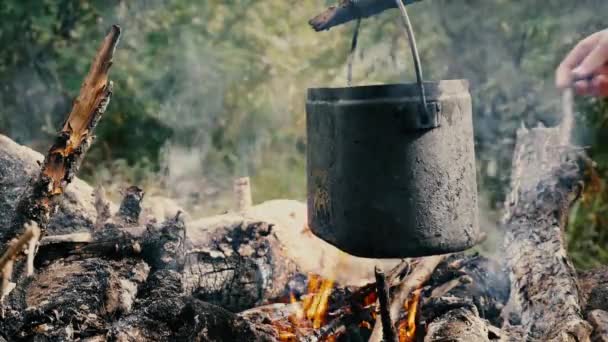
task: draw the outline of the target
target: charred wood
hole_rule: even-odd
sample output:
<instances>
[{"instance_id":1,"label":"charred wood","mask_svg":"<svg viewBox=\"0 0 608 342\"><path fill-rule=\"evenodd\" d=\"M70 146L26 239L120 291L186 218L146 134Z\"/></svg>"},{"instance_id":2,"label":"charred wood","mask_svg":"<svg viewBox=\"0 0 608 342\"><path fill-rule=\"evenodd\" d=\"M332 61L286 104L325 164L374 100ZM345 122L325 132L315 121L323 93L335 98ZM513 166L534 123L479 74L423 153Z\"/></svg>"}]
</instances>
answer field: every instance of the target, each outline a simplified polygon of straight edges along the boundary
<instances>
[{"instance_id":1,"label":"charred wood","mask_svg":"<svg viewBox=\"0 0 608 342\"><path fill-rule=\"evenodd\" d=\"M390 313L390 298L389 289L386 278L384 274L380 269L376 268L375 270L376 286L376 290L378 297L379 306L380 310L380 316L383 330L384 342L398 342L398 337L393 320Z\"/></svg>"},{"instance_id":2,"label":"charred wood","mask_svg":"<svg viewBox=\"0 0 608 342\"><path fill-rule=\"evenodd\" d=\"M132 225L139 223L140 216L142 209L142 202L145 194L143 190L136 186L131 186L126 189L121 203L117 215L121 220L127 224Z\"/></svg>"},{"instance_id":3,"label":"charred wood","mask_svg":"<svg viewBox=\"0 0 608 342\"><path fill-rule=\"evenodd\" d=\"M71 111L46 156L38 176L33 179L27 192L23 194L8 230L0 236L0 245L4 245L21 231L24 224L30 221L36 222L40 226L43 235L52 215L56 209L58 204L57 200L65 191L65 187L72 182L79 167L94 138L93 133L109 102L112 92L112 84L108 79L108 73L112 63L113 54L119 39L120 31L119 26L113 26L101 45L80 90L80 94L75 100Z\"/></svg>"}]
</instances>

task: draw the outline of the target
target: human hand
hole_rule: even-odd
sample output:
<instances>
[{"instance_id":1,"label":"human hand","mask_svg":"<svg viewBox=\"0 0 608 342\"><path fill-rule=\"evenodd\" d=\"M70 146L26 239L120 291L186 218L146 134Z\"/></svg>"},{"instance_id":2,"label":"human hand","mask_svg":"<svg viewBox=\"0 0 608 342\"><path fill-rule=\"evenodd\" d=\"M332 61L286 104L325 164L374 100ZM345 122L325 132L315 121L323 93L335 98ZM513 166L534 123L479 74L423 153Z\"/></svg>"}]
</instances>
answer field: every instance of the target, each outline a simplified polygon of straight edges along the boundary
<instances>
[{"instance_id":1,"label":"human hand","mask_svg":"<svg viewBox=\"0 0 608 342\"><path fill-rule=\"evenodd\" d=\"M573 85L576 94L608 97L608 29L593 34L579 42L563 61L558 68L556 72L556 84L558 88L562 89Z\"/></svg>"}]
</instances>

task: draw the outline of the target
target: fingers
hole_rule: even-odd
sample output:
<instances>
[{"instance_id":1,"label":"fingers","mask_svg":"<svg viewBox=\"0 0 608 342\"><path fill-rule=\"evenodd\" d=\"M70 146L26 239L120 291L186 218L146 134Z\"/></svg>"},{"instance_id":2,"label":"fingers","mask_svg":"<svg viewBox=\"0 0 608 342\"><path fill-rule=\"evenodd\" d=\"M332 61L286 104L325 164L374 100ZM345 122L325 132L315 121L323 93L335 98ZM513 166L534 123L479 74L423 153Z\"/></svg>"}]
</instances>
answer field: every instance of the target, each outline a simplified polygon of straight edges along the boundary
<instances>
[{"instance_id":1,"label":"fingers","mask_svg":"<svg viewBox=\"0 0 608 342\"><path fill-rule=\"evenodd\" d=\"M595 73L603 66L605 65L608 60L608 36L603 35L598 41L593 49L583 60L578 67L572 70L574 77L578 78L582 78L590 76Z\"/></svg>"},{"instance_id":2,"label":"fingers","mask_svg":"<svg viewBox=\"0 0 608 342\"><path fill-rule=\"evenodd\" d=\"M580 95L584 95L602 97L608 97L608 66L604 65L598 71L595 75L585 80L580 80L574 83L574 89L576 93Z\"/></svg>"},{"instance_id":3,"label":"fingers","mask_svg":"<svg viewBox=\"0 0 608 342\"><path fill-rule=\"evenodd\" d=\"M592 84L592 94L593 96L602 97L607 97L608 95L608 75L602 74L593 79Z\"/></svg>"},{"instance_id":4,"label":"fingers","mask_svg":"<svg viewBox=\"0 0 608 342\"><path fill-rule=\"evenodd\" d=\"M575 46L561 63L556 72L556 86L559 88L564 88L570 86L574 79L571 71L576 68L595 48L600 38L602 32L598 32L582 40Z\"/></svg>"}]
</instances>

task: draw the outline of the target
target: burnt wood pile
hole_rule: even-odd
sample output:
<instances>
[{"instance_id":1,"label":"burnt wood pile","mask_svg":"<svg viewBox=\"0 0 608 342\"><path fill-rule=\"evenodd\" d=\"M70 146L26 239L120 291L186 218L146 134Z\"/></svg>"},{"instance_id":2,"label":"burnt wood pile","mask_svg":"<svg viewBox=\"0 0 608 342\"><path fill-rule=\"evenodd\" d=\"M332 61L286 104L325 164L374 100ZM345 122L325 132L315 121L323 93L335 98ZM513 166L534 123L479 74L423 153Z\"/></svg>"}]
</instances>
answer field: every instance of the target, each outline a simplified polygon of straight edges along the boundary
<instances>
[{"instance_id":1,"label":"burnt wood pile","mask_svg":"<svg viewBox=\"0 0 608 342\"><path fill-rule=\"evenodd\" d=\"M178 210L168 217L157 217L145 207L145 189L128 187L119 206L105 199L104 193L75 178L79 165L93 140L95 127L107 106L112 90L108 73L120 30L114 26L102 44L70 114L44 160L41 155L0 136L0 223L2 283L0 341L431 341L608 341L608 269L578 274L568 259L563 238L568 209L582 191L584 170L590 165L581 149L564 143L558 128L520 129L513 160L512 192L508 198L503 223L504 249L492 257L466 253L393 261L366 260L346 255L312 235L305 227L305 204L281 199L252 206L247 178L235 181L237 211L199 220L189 220L187 214Z\"/></svg>"}]
</instances>

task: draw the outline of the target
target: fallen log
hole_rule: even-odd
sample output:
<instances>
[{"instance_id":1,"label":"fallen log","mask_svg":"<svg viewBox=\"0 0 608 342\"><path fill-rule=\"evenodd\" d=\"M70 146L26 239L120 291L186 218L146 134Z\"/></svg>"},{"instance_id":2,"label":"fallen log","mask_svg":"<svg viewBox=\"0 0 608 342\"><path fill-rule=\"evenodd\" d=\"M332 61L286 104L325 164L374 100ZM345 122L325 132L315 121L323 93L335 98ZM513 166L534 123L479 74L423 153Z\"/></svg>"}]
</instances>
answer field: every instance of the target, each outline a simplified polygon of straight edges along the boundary
<instances>
[{"instance_id":1,"label":"fallen log","mask_svg":"<svg viewBox=\"0 0 608 342\"><path fill-rule=\"evenodd\" d=\"M559 128L538 127L533 129L520 128L517 133L517 142L513 158L511 192L506 202L506 212L503 222L505 233L504 245L506 265L511 281L511 294L507 308L517 316L519 321L514 323L521 326L526 340L555 341L588 341L592 328L583 318L581 297L579 291L577 275L566 251L564 239L564 231L570 206L577 199L582 186L583 156L580 149L564 144L564 135ZM502 316L508 316L511 312L505 311Z\"/></svg>"},{"instance_id":2,"label":"fallen log","mask_svg":"<svg viewBox=\"0 0 608 342\"><path fill-rule=\"evenodd\" d=\"M38 176L32 180L29 188L23 195L20 200L8 229L0 237L0 245L4 245L11 239L19 234L26 222L35 221L40 227L43 236L51 216L58 204L57 198L63 194L67 185L72 182L79 167L94 138L93 132L108 104L112 93L112 82L108 80L108 73L111 66L114 52L120 36L120 30L119 26L113 26L101 45L80 90L80 94L74 101L72 109L45 158Z\"/></svg>"},{"instance_id":3,"label":"fallen log","mask_svg":"<svg viewBox=\"0 0 608 342\"><path fill-rule=\"evenodd\" d=\"M333 27L361 18L365 18L376 15L389 9L398 8L396 0L341 0L338 4L330 7L310 20L309 23L315 31L319 31L328 30ZM403 0L404 5L408 5L423 0Z\"/></svg>"}]
</instances>

